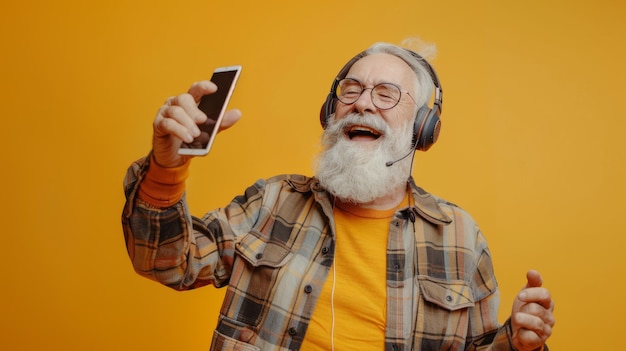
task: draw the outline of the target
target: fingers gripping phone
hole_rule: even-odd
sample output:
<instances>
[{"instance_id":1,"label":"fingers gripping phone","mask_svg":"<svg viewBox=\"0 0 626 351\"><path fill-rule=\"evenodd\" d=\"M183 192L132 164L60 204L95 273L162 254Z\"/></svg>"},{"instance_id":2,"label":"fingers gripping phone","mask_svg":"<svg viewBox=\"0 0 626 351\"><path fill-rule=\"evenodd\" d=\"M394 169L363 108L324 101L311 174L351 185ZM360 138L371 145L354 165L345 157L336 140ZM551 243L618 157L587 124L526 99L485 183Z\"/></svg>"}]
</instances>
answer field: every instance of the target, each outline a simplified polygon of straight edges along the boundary
<instances>
[{"instance_id":1,"label":"fingers gripping phone","mask_svg":"<svg viewBox=\"0 0 626 351\"><path fill-rule=\"evenodd\" d=\"M217 85L217 91L211 94L203 95L197 107L207 115L207 121L199 126L202 134L191 143L183 143L179 149L178 153L182 155L191 155L202 156L208 154L216 136L225 111L241 71L242 67L238 65L234 66L221 67L214 70L211 81Z\"/></svg>"}]
</instances>

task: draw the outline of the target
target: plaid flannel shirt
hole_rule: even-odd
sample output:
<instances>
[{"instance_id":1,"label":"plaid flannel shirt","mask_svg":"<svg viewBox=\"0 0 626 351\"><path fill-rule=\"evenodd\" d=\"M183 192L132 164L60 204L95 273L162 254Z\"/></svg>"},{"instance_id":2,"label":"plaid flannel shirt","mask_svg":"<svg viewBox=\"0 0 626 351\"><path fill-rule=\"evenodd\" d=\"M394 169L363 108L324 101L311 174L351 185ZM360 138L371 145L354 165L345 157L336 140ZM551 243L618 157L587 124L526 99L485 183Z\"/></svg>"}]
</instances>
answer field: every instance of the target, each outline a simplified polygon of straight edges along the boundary
<instances>
[{"instance_id":1,"label":"plaid flannel shirt","mask_svg":"<svg viewBox=\"0 0 626 351\"><path fill-rule=\"evenodd\" d=\"M332 198L319 185L315 178L293 175L286 175L258 181L225 207L209 212L201 219L190 216L184 199L170 208L155 208L137 197L138 188L149 167L149 157L134 163L128 170L124 184L127 201L122 218L128 253L136 272L179 291L211 284L227 288L210 350L278 351L299 350L316 303L333 261L334 228ZM474 221L465 211L426 192L415 185L411 179L412 205L397 212L389 226L387 254L387 315L384 350L512 350L510 322L500 325L497 320L499 296L490 254L484 237Z\"/></svg>"}]
</instances>

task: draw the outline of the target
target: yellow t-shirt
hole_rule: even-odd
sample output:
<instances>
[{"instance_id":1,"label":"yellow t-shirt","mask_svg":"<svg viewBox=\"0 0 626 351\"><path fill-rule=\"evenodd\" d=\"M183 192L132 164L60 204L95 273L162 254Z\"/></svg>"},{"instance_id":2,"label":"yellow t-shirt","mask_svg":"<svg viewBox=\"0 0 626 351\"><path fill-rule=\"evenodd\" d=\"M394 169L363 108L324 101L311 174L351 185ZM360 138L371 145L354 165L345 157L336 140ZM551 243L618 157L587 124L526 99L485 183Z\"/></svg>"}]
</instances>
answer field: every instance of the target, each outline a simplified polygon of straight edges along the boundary
<instances>
[{"instance_id":1,"label":"yellow t-shirt","mask_svg":"<svg viewBox=\"0 0 626 351\"><path fill-rule=\"evenodd\" d=\"M334 264L324 285L305 336L301 350L306 351L331 351L333 344L336 351L345 351L384 350L384 340L386 320L386 251L390 220L397 209L380 211L353 207L336 208L334 212L336 229L336 248ZM398 207L406 206L404 200Z\"/></svg>"}]
</instances>

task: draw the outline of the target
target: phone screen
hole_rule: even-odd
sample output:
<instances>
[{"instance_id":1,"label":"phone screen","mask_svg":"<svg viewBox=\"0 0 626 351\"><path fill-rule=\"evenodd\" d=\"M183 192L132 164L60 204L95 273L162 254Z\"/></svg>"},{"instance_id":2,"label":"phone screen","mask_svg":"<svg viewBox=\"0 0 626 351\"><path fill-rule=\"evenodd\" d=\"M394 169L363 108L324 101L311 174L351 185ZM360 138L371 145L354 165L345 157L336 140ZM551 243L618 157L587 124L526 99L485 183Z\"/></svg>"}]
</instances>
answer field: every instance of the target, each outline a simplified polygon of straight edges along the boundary
<instances>
[{"instance_id":1,"label":"phone screen","mask_svg":"<svg viewBox=\"0 0 626 351\"><path fill-rule=\"evenodd\" d=\"M179 151L180 154L196 155L203 155L207 154L216 136L220 122L225 111L233 91L241 69L241 66L230 66L216 69L211 77L211 81L217 85L217 92L203 96L197 107L207 115L207 121L199 126L202 134L191 143L183 143Z\"/></svg>"}]
</instances>

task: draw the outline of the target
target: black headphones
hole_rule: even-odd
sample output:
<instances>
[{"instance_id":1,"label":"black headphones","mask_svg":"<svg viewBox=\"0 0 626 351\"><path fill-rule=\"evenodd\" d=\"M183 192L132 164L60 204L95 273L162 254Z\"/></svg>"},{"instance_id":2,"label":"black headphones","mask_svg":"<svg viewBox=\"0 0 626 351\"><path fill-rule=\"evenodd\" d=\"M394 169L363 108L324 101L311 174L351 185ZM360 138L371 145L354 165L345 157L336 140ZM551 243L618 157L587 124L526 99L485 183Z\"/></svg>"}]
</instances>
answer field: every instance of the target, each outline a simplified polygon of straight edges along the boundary
<instances>
[{"instance_id":1,"label":"black headphones","mask_svg":"<svg viewBox=\"0 0 626 351\"><path fill-rule=\"evenodd\" d=\"M440 116L442 109L442 88L438 78L434 69L423 57L408 49L404 49L420 62L428 72L432 79L435 87L435 97L432 109L425 105L420 107L417 112L414 124L413 137L413 145L415 149L423 151L427 150L437 141L441 126ZM325 102L322 106L320 114L320 123L325 130L329 118L335 111L337 100L335 93L339 81L346 77L347 74L354 63L366 56L366 51L363 51L350 60L341 70L335 79Z\"/></svg>"}]
</instances>

